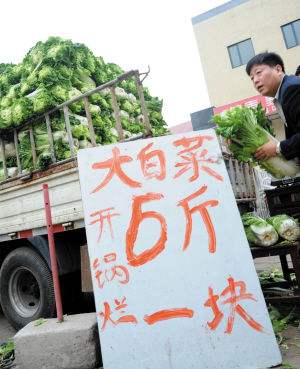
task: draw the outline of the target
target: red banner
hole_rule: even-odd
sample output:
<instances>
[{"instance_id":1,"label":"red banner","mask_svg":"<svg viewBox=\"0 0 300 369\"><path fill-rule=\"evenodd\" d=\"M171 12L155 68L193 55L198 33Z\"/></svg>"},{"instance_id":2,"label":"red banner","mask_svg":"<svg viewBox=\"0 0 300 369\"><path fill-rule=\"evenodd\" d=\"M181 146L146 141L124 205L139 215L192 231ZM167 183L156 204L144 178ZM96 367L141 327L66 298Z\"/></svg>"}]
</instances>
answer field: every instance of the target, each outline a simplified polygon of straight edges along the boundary
<instances>
[{"instance_id":1,"label":"red banner","mask_svg":"<svg viewBox=\"0 0 300 369\"><path fill-rule=\"evenodd\" d=\"M276 112L276 108L274 104L273 103L273 98L259 95L255 96L244 99L225 105L217 107L214 107L213 110L214 114L218 114L223 112L224 111L228 110L233 107L242 105L250 107L255 107L260 103L261 103L267 114L272 114Z\"/></svg>"}]
</instances>

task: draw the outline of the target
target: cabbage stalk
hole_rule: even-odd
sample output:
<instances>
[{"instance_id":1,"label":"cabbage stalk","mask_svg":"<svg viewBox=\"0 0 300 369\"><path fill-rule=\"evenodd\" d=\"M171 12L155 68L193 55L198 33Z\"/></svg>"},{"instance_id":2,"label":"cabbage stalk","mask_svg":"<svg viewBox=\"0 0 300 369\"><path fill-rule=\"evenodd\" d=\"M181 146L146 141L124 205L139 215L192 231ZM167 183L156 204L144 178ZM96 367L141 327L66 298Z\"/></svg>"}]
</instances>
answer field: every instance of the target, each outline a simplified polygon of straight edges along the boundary
<instances>
[{"instance_id":1,"label":"cabbage stalk","mask_svg":"<svg viewBox=\"0 0 300 369\"><path fill-rule=\"evenodd\" d=\"M242 220L245 230L246 236L250 244L254 244L258 246L268 247L274 245L278 240L278 235L274 227L263 219L257 216L252 213L247 213L242 216Z\"/></svg>"},{"instance_id":2,"label":"cabbage stalk","mask_svg":"<svg viewBox=\"0 0 300 369\"><path fill-rule=\"evenodd\" d=\"M267 221L270 225L271 224L282 238L288 241L295 241L299 239L300 235L300 230L299 225L297 220L285 214L280 214L282 215L278 215L268 218Z\"/></svg>"}]
</instances>

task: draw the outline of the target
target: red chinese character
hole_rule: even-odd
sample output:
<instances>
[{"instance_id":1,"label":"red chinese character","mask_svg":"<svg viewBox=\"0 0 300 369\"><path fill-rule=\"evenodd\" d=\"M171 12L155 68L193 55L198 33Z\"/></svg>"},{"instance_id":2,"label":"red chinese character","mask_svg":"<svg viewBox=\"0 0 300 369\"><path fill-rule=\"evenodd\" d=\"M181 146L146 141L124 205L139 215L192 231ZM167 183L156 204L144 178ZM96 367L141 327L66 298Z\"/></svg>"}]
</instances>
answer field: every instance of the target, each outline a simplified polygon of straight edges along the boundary
<instances>
[{"instance_id":1,"label":"red chinese character","mask_svg":"<svg viewBox=\"0 0 300 369\"><path fill-rule=\"evenodd\" d=\"M119 283L123 284L127 284L129 281L129 274L128 270L125 266L121 265L115 265L108 269L103 270L99 270L100 264L100 262L98 258L96 258L93 263L92 267L95 271L95 277L97 281L98 286L101 290L103 288L105 283L107 282L111 282L116 278L118 279ZM103 259L104 264L108 264L116 261L116 253L111 253L104 256Z\"/></svg>"},{"instance_id":2,"label":"red chinese character","mask_svg":"<svg viewBox=\"0 0 300 369\"><path fill-rule=\"evenodd\" d=\"M268 97L263 98L265 99L265 105L268 106L274 106L273 99L274 98Z\"/></svg>"},{"instance_id":3,"label":"red chinese character","mask_svg":"<svg viewBox=\"0 0 300 369\"><path fill-rule=\"evenodd\" d=\"M210 253L214 253L216 250L216 237L214 227L207 209L207 207L215 207L220 203L216 200L209 200L202 203L191 208L190 209L189 202L202 194L207 190L207 186L204 185L197 191L179 202L178 202L177 206L182 206L184 210L186 218L186 227L185 238L183 248L184 251L189 246L192 229L192 216L195 212L199 212L204 222L209 238L209 246L208 248Z\"/></svg>"},{"instance_id":4,"label":"red chinese character","mask_svg":"<svg viewBox=\"0 0 300 369\"><path fill-rule=\"evenodd\" d=\"M256 107L258 105L259 101L255 100L250 100L246 102L245 102L244 106L249 107Z\"/></svg>"},{"instance_id":5,"label":"red chinese character","mask_svg":"<svg viewBox=\"0 0 300 369\"><path fill-rule=\"evenodd\" d=\"M92 166L92 169L110 169L106 177L101 184L96 187L92 192L93 193L98 191L110 182L114 175L116 175L120 178L122 182L131 187L141 187L141 183L133 180L127 176L121 167L122 164L130 162L133 160L130 156L121 156L119 148L115 147L112 149L113 157L103 162L94 163Z\"/></svg>"},{"instance_id":6,"label":"red chinese character","mask_svg":"<svg viewBox=\"0 0 300 369\"><path fill-rule=\"evenodd\" d=\"M144 317L144 321L149 325L151 325L157 323L157 322L176 318L192 318L194 314L193 310L185 308L175 308L171 309L161 310L150 315L145 315Z\"/></svg>"},{"instance_id":7,"label":"red chinese character","mask_svg":"<svg viewBox=\"0 0 300 369\"><path fill-rule=\"evenodd\" d=\"M219 297L218 295L214 295L213 292L213 290L210 286L209 288L209 297L207 301L204 304L205 307L210 307L213 311L214 315L214 319L210 322L207 323L210 329L215 330L219 324L223 317L223 313L220 310L217 304Z\"/></svg>"},{"instance_id":8,"label":"red chinese character","mask_svg":"<svg viewBox=\"0 0 300 369\"><path fill-rule=\"evenodd\" d=\"M263 105L265 108L267 114L272 114L270 113L276 112L276 107L273 102L273 98L268 97L264 97L263 104Z\"/></svg>"},{"instance_id":9,"label":"red chinese character","mask_svg":"<svg viewBox=\"0 0 300 369\"><path fill-rule=\"evenodd\" d=\"M210 307L213 311L214 315L214 319L210 322L208 322L208 325L211 330L215 330L221 321L224 315L220 310L217 304L217 302L220 296L223 297L227 295L231 296L221 303L223 305L230 304L230 313L227 322L227 326L225 332L229 334L232 332L236 313L252 328L260 332L263 332L263 326L254 320L243 308L238 302L245 300L257 301L251 293L246 293L246 286L245 282L241 281L235 282L233 278L229 276L228 281L228 287L225 288L220 295L214 295L211 287L209 287L209 298L204 304L205 307ZM240 290L237 292L238 288Z\"/></svg>"},{"instance_id":10,"label":"red chinese character","mask_svg":"<svg viewBox=\"0 0 300 369\"><path fill-rule=\"evenodd\" d=\"M266 107L266 113L269 114L276 112L276 108L275 105L270 105Z\"/></svg>"},{"instance_id":11,"label":"red chinese character","mask_svg":"<svg viewBox=\"0 0 300 369\"><path fill-rule=\"evenodd\" d=\"M112 314L111 308L108 302L104 302L104 311L102 311L97 314L99 318L103 319L101 330L103 331L106 327L107 322L109 321L113 326L117 325L121 323L128 323L137 324L137 320L134 315L123 315L115 321L112 317L113 313ZM128 306L125 301L126 301L126 297L123 297L120 301L116 299L114 300L115 304L115 306L114 311L120 314L120 315L125 313L124 309Z\"/></svg>"},{"instance_id":12,"label":"red chinese character","mask_svg":"<svg viewBox=\"0 0 300 369\"><path fill-rule=\"evenodd\" d=\"M207 166L207 164L217 163L217 161L211 158L207 158L208 150L204 149L200 151L196 151L203 145L204 140L210 141L214 139L212 136L199 135L199 136L187 138L185 137L173 142L173 145L177 147L182 146L185 148L176 155L180 156L183 161L175 164L176 167L181 168L174 177L175 179L191 169L193 170L193 175L189 179L190 182L195 181L199 176L199 168L211 176L215 178L221 182L224 178L214 170Z\"/></svg>"},{"instance_id":13,"label":"red chinese character","mask_svg":"<svg viewBox=\"0 0 300 369\"><path fill-rule=\"evenodd\" d=\"M143 174L147 179L154 178L161 180L165 179L166 175L166 166L165 157L163 151L159 150L154 150L149 152L145 152L153 146L153 142L144 147L137 156L140 161L141 167ZM158 164L155 162L150 162L151 159L156 157L158 159L159 163L159 170L155 171L150 171L150 168L157 168Z\"/></svg>"},{"instance_id":14,"label":"red chinese character","mask_svg":"<svg viewBox=\"0 0 300 369\"><path fill-rule=\"evenodd\" d=\"M111 214L110 211L114 209L114 207L110 207L112 208L109 208L97 211L90 214L90 218L91 217L99 216L100 217L90 222L90 225L92 225L98 222L100 223L99 226L99 230L98 243L100 240L102 235L104 224L104 220L107 220L109 226L112 239L114 238L114 236L111 222L111 218L114 216L120 215L119 213L115 213ZM102 214L106 212L108 213L106 214Z\"/></svg>"},{"instance_id":15,"label":"red chinese character","mask_svg":"<svg viewBox=\"0 0 300 369\"><path fill-rule=\"evenodd\" d=\"M167 239L167 227L165 219L162 215L154 211L148 211L142 212L141 208L142 204L154 200L160 200L164 195L157 193L148 193L140 196L134 196L132 204L132 213L129 227L126 233L126 252L128 263L133 266L139 266L144 264L152 260L160 253L164 250ZM160 224L161 228L161 232L160 236L158 240L153 247L144 251L139 254L134 253L134 249L138 234L139 226L145 218L156 219Z\"/></svg>"}]
</instances>

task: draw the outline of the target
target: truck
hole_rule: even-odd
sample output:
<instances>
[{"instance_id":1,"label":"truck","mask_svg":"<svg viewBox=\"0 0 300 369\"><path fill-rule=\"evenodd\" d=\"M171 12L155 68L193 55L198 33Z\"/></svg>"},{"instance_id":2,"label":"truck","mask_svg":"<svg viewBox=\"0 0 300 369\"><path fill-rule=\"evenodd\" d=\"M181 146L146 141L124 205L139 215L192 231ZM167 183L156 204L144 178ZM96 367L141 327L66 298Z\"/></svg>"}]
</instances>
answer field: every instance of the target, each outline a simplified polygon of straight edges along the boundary
<instances>
[{"instance_id":1,"label":"truck","mask_svg":"<svg viewBox=\"0 0 300 369\"><path fill-rule=\"evenodd\" d=\"M8 133L0 134L0 150L2 154L5 179L0 184L0 299L3 312L12 326L18 329L24 326L30 321L43 317L52 317L55 313L55 304L45 216L45 210L42 185L48 184L51 203L52 220L55 239L58 268L62 286L62 291L66 300L70 300L70 294L79 290L81 276L80 271L84 269L89 273L88 268L81 268L82 260L87 260L86 240L76 155L70 124L70 105L80 100L84 102L87 124L89 129L92 145L97 146L88 101L89 96L104 90L110 90L119 142L126 140L121 124L119 107L116 96L116 89L120 82L130 78L135 78L146 133L135 135L127 140L142 138L151 134L151 129L143 92L142 82L139 71L135 70L122 74L113 80L83 94L65 102L44 114L51 151L52 163L44 170L25 172L22 167L20 158L18 137L19 129L15 128ZM51 123L51 116L59 111L63 112L70 151L70 159L56 161ZM5 149L8 135L12 137L16 154L18 171L14 176L10 176L6 163ZM37 117L21 127L29 129L33 163L37 160L33 131L34 124L42 117ZM90 277L82 275L83 281Z\"/></svg>"},{"instance_id":2,"label":"truck","mask_svg":"<svg viewBox=\"0 0 300 369\"><path fill-rule=\"evenodd\" d=\"M42 115L46 123L52 162L46 169L24 172L19 155L18 128L13 129L4 135L0 133L0 150L2 154L5 179L0 182L0 302L4 314L13 327L19 329L31 321L43 317L53 317L55 313L55 302L45 216L45 207L43 195L43 183L48 185L50 195L53 229L55 241L58 267L64 303L77 307L79 293L91 291L91 278L88 259L83 211L76 156L70 123L70 105L78 101L83 101L85 109L87 125L90 133L92 146L96 146L96 143L91 114L89 110L88 97L106 89L111 95L117 132L120 141L129 141L151 136L151 128L143 91L141 75L136 69L119 76L115 79L63 103ZM145 133L135 135L126 139L121 125L120 110L116 96L117 84L129 78L134 78L138 93ZM237 201L241 207L255 202L255 193L252 168L247 165L241 164L231 157L229 153L224 152L224 157ZM51 118L58 110L63 113L70 152L70 158L58 161L55 156ZM6 164L5 143L7 134L11 137L17 157L17 173L11 177ZM34 164L37 159L33 130L35 124L41 117L29 121L24 125L29 129L32 156Z\"/></svg>"}]
</instances>

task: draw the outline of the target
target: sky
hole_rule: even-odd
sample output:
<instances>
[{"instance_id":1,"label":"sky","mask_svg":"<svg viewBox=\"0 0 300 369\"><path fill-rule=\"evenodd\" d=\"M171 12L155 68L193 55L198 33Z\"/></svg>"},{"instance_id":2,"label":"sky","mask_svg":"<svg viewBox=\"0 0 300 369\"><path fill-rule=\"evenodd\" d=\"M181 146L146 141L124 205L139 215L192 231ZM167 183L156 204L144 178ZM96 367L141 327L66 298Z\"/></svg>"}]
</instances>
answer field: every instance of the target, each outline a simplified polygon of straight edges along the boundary
<instances>
[{"instance_id":1,"label":"sky","mask_svg":"<svg viewBox=\"0 0 300 369\"><path fill-rule=\"evenodd\" d=\"M163 115L169 127L190 120L190 113L203 109L210 106L207 91L192 25L191 18L226 2L222 0L155 0L149 1L139 0L46 0L42 1L32 0L11 0L1 4L0 41L0 62L9 63L19 63L30 48L39 40L45 41L49 36L58 36L86 44L96 56L102 56L106 62L112 62L118 64L126 71L134 69L144 72L150 67L150 73L144 83L150 90L151 95L160 97L164 100Z\"/></svg>"}]
</instances>

